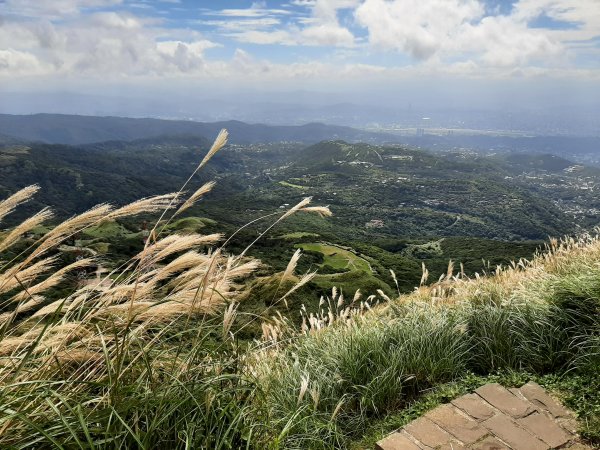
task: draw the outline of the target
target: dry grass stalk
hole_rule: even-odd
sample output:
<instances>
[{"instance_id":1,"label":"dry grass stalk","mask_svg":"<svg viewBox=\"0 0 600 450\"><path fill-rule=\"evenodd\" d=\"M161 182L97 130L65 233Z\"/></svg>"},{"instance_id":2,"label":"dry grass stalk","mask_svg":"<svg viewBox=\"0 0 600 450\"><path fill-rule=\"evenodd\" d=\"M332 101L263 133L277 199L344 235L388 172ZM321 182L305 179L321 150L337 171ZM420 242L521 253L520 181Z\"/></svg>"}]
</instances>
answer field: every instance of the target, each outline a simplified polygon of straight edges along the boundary
<instances>
[{"instance_id":1,"label":"dry grass stalk","mask_svg":"<svg viewBox=\"0 0 600 450\"><path fill-rule=\"evenodd\" d=\"M48 208L44 208L33 216L25 220L11 231L0 243L0 252L4 251L19 241L23 235L53 217L52 211Z\"/></svg>"},{"instance_id":2,"label":"dry grass stalk","mask_svg":"<svg viewBox=\"0 0 600 450\"><path fill-rule=\"evenodd\" d=\"M205 165L220 149L224 147L227 142L228 134L227 130L222 129L215 140L213 144L199 165L194 173L195 173Z\"/></svg>"},{"instance_id":3,"label":"dry grass stalk","mask_svg":"<svg viewBox=\"0 0 600 450\"><path fill-rule=\"evenodd\" d=\"M143 267L148 267L153 265L174 254L203 245L211 245L216 243L223 238L222 234L201 235L197 234L181 235L175 234L166 237L147 247L136 257L140 259L140 265Z\"/></svg>"},{"instance_id":4,"label":"dry grass stalk","mask_svg":"<svg viewBox=\"0 0 600 450\"><path fill-rule=\"evenodd\" d=\"M24 188L20 190L6 199L0 202L0 221L2 221L4 217L11 213L20 205L28 201L39 191L40 187L36 184Z\"/></svg>"},{"instance_id":5,"label":"dry grass stalk","mask_svg":"<svg viewBox=\"0 0 600 450\"><path fill-rule=\"evenodd\" d=\"M216 183L213 181L204 184L189 197L182 205L175 214L176 215L180 214L191 207L200 199L206 194L210 192Z\"/></svg>"},{"instance_id":6,"label":"dry grass stalk","mask_svg":"<svg viewBox=\"0 0 600 450\"><path fill-rule=\"evenodd\" d=\"M6 293L20 286L20 284L28 285L36 279L42 276L50 270L52 270L58 260L58 256L53 256L38 261L28 267L24 268L18 272L10 271L0 274L0 293Z\"/></svg>"},{"instance_id":7,"label":"dry grass stalk","mask_svg":"<svg viewBox=\"0 0 600 450\"><path fill-rule=\"evenodd\" d=\"M172 208L180 193L170 193L168 194L160 195L138 200L115 210L109 214L108 213L107 219L113 220L118 218L134 216L143 213L152 213L161 211Z\"/></svg>"},{"instance_id":8,"label":"dry grass stalk","mask_svg":"<svg viewBox=\"0 0 600 450\"><path fill-rule=\"evenodd\" d=\"M65 275L70 272L88 266L95 261L91 258L87 258L76 261L62 268L52 274L52 275L41 282L22 291L12 297L11 301L22 301L31 295L35 295L47 291L64 280Z\"/></svg>"},{"instance_id":9,"label":"dry grass stalk","mask_svg":"<svg viewBox=\"0 0 600 450\"><path fill-rule=\"evenodd\" d=\"M313 273L308 273L304 275L300 278L299 282L294 285L290 290L283 295L281 299L283 300L290 296L293 293L308 283L316 276L316 272L311 272Z\"/></svg>"},{"instance_id":10,"label":"dry grass stalk","mask_svg":"<svg viewBox=\"0 0 600 450\"><path fill-rule=\"evenodd\" d=\"M237 316L237 308L238 304L233 301L225 311L223 321L223 334L222 336L224 340L229 336L231 328Z\"/></svg>"},{"instance_id":11,"label":"dry grass stalk","mask_svg":"<svg viewBox=\"0 0 600 450\"><path fill-rule=\"evenodd\" d=\"M290 216L306 207L311 201L313 197L306 197L297 204L284 213L276 223L282 220L284 220Z\"/></svg>"},{"instance_id":12,"label":"dry grass stalk","mask_svg":"<svg viewBox=\"0 0 600 450\"><path fill-rule=\"evenodd\" d=\"M41 242L21 264L17 265L19 269L27 265L32 261L58 245L66 239L72 236L83 229L101 221L106 219L112 209L111 205L103 204L94 207L83 213L65 221L58 225L45 235Z\"/></svg>"},{"instance_id":13,"label":"dry grass stalk","mask_svg":"<svg viewBox=\"0 0 600 450\"><path fill-rule=\"evenodd\" d=\"M298 262L301 256L301 250L297 249L294 253L281 277L281 280L280 285L283 281L284 282L290 278L293 274L297 265Z\"/></svg>"},{"instance_id":14,"label":"dry grass stalk","mask_svg":"<svg viewBox=\"0 0 600 450\"><path fill-rule=\"evenodd\" d=\"M330 217L333 215L329 207L323 206L311 206L309 207L305 207L300 209L300 211L305 212L318 214L321 217Z\"/></svg>"}]
</instances>

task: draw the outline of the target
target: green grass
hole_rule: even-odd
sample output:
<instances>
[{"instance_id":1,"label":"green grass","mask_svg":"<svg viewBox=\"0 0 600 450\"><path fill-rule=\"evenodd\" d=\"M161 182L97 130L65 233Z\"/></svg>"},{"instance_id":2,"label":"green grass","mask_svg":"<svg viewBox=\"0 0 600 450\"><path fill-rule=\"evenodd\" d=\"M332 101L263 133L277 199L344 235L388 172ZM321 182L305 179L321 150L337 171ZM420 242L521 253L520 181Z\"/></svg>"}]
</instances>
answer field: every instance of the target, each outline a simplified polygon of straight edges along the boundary
<instances>
[{"instance_id":1,"label":"green grass","mask_svg":"<svg viewBox=\"0 0 600 450\"><path fill-rule=\"evenodd\" d=\"M510 385L521 384L532 378L554 391L561 391L567 405L577 410L582 416L582 434L597 444L600 415L597 373L600 369L600 271L597 251L579 253L575 247L570 255L560 254L547 260L549 270L529 269L536 276L528 277L528 272L508 271L479 283L469 282L446 299L440 299L437 290L433 296L420 294L400 300L351 323L340 323L292 343L266 365L264 374L270 422L280 436L282 448L346 448L366 440L371 443L443 400L463 393L493 379L494 374L510 373L514 379ZM304 382L308 393L299 402L297 393ZM423 396L432 391L433 397Z\"/></svg>"},{"instance_id":2,"label":"green grass","mask_svg":"<svg viewBox=\"0 0 600 450\"><path fill-rule=\"evenodd\" d=\"M429 258L442 255L443 254L442 245L441 245L444 239L440 239L440 240L429 242L422 244L408 244L406 248L403 253L408 256L420 258Z\"/></svg>"},{"instance_id":3,"label":"green grass","mask_svg":"<svg viewBox=\"0 0 600 450\"><path fill-rule=\"evenodd\" d=\"M130 233L127 229L117 222L112 221L110 222L105 222L91 227L82 232L84 235L89 237L102 239L119 237Z\"/></svg>"},{"instance_id":4,"label":"green grass","mask_svg":"<svg viewBox=\"0 0 600 450\"><path fill-rule=\"evenodd\" d=\"M316 275L312 282L327 294L335 287L339 289L348 297L352 297L358 289L365 295L375 295L379 289L390 297L394 295L394 290L386 283L379 278L370 273L363 270L356 270L338 274Z\"/></svg>"},{"instance_id":5,"label":"green grass","mask_svg":"<svg viewBox=\"0 0 600 450\"><path fill-rule=\"evenodd\" d=\"M87 383L84 379L35 380L26 391L16 382L4 383L0 396L3 407L0 416L0 425L13 424L20 432L2 436L2 448L75 448L98 449L133 448L141 449L168 448L220 449L229 448L243 448L253 430L245 425L247 411L256 391L250 380L242 376L237 368L240 361L235 351L228 351L214 339L220 332L218 320L201 323L191 323L179 331L167 333L159 348L151 350L142 345L124 338L121 358L128 364L121 365L118 358L110 363L112 372L108 377ZM182 370L169 364L169 355L178 355L187 366ZM222 358L219 367L205 364L211 358ZM52 415L40 408L40 404L51 405ZM198 325L203 333L198 335ZM186 348L177 348L184 343Z\"/></svg>"},{"instance_id":6,"label":"green grass","mask_svg":"<svg viewBox=\"0 0 600 450\"><path fill-rule=\"evenodd\" d=\"M291 346L278 363L270 366L267 378L267 403L271 411L271 423L278 429L288 429L283 448L345 448L354 440L370 434L373 423L388 423L382 430L387 432L424 409L411 407L426 391L446 383L465 381L473 373L484 376L499 370L525 372L539 375L573 373L590 374L599 366L585 362L589 350L578 337L560 330L565 313L557 308L547 308L520 303L511 305L457 306L439 309L425 304L396 307L386 316L374 317L349 327L334 327L316 337L302 340ZM317 393L298 402L298 390L303 380L310 380L309 388ZM467 392L463 389L456 394Z\"/></svg>"},{"instance_id":7,"label":"green grass","mask_svg":"<svg viewBox=\"0 0 600 450\"><path fill-rule=\"evenodd\" d=\"M328 266L334 269L356 270L360 271L371 272L370 266L368 262L362 258L356 255L352 252L333 245L318 243L302 243L295 246L304 250L308 250L322 253L324 256L324 263L320 266Z\"/></svg>"},{"instance_id":8,"label":"green grass","mask_svg":"<svg viewBox=\"0 0 600 450\"><path fill-rule=\"evenodd\" d=\"M187 217L176 220L172 222L166 226L166 231L171 232L183 231L190 233L199 232L208 225L215 225L215 222L210 219L198 217Z\"/></svg>"},{"instance_id":9,"label":"green grass","mask_svg":"<svg viewBox=\"0 0 600 450\"><path fill-rule=\"evenodd\" d=\"M289 187L291 188L303 190L310 189L309 187L295 184L284 181L279 181L278 183L283 186Z\"/></svg>"},{"instance_id":10,"label":"green grass","mask_svg":"<svg viewBox=\"0 0 600 450\"><path fill-rule=\"evenodd\" d=\"M88 246L89 248L101 254L106 254L109 252L110 244L105 242L96 242Z\"/></svg>"}]
</instances>

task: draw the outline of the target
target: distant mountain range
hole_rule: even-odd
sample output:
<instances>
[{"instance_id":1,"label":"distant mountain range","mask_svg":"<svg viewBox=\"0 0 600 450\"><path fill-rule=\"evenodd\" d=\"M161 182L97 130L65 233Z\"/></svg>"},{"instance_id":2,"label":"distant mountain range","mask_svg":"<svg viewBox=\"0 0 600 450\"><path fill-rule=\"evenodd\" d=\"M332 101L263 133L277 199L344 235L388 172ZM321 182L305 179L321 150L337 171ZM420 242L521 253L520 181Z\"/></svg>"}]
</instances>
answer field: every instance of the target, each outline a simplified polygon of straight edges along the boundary
<instances>
[{"instance_id":1,"label":"distant mountain range","mask_svg":"<svg viewBox=\"0 0 600 450\"><path fill-rule=\"evenodd\" d=\"M29 142L34 141L56 144L77 145L109 141L127 141L151 138L167 135L194 135L210 138L216 136L221 128L227 128L230 133L230 142L237 144L289 141L308 143L314 143L328 139L340 139L352 142L399 142L399 137L382 133L367 132L348 127L313 123L297 126L273 126L261 124L249 124L238 121L229 121L208 123L189 121L167 120L144 118L104 117L52 114L17 115L0 114L0 143L3 135Z\"/></svg>"}]
</instances>

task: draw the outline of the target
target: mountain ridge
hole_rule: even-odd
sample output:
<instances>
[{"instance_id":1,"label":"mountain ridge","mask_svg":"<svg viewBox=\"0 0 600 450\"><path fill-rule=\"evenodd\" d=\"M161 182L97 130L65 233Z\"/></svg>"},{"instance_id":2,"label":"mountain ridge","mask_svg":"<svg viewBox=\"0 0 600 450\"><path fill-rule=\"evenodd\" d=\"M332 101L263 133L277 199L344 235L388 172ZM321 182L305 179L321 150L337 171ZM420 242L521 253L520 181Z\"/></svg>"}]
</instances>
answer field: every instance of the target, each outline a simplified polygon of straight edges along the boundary
<instances>
[{"instance_id":1,"label":"mountain ridge","mask_svg":"<svg viewBox=\"0 0 600 450\"><path fill-rule=\"evenodd\" d=\"M126 141L170 135L188 134L206 137L216 135L223 127L230 131L230 142L234 144L243 144L263 142L290 141L313 143L332 138L354 141L398 141L398 137L382 133L368 132L344 126L326 124L315 122L302 125L278 125L252 124L235 120L214 122L202 122L148 118L135 118L111 116L86 116L42 113L31 115L18 115L0 114L0 133L18 140L37 141L53 144L82 145L110 141Z\"/></svg>"}]
</instances>

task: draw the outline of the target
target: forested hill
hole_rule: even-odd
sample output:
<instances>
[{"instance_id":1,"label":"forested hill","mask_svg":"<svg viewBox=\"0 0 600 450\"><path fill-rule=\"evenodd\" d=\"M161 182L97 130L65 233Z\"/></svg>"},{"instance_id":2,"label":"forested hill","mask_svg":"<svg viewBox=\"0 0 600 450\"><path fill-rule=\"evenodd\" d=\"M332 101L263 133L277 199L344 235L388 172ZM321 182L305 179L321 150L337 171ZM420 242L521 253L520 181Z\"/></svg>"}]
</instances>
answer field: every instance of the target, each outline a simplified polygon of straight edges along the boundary
<instances>
[{"instance_id":1,"label":"forested hill","mask_svg":"<svg viewBox=\"0 0 600 450\"><path fill-rule=\"evenodd\" d=\"M371 236L469 236L510 240L537 239L569 233L579 225L590 226L599 205L593 194L593 186L600 177L599 169L576 167L569 161L549 155L525 156L519 155L467 157L459 153L438 154L399 146L377 146L336 141L325 141L311 146L295 143L232 145L221 151L198 177L198 182L216 178L219 185L203 205L203 213L220 221L239 226L269 211L311 195L317 202L330 205L336 216L326 225L332 234L346 236L341 240L361 239ZM120 204L150 195L177 190L195 167L210 144L209 140L194 136L162 136L155 139L109 142L74 146L39 143L0 145L0 195L5 196L29 184L38 183L42 188L40 195L27 207L33 209L52 204L58 215L65 217L101 202Z\"/></svg>"},{"instance_id":2,"label":"forested hill","mask_svg":"<svg viewBox=\"0 0 600 450\"><path fill-rule=\"evenodd\" d=\"M290 141L308 143L314 143L327 139L341 139L353 142L364 141L370 142L397 141L399 137L378 133L371 133L347 127L314 123L298 126L272 126L261 124L249 124L238 121L231 121L208 123L190 121L141 118L107 117L49 114L21 115L12 115L0 114L0 134L27 141L39 141L47 143L75 145L107 141L121 140L125 141L152 138L164 135L186 135L215 136L223 127L229 130L231 143L244 144L249 143Z\"/></svg>"}]
</instances>

